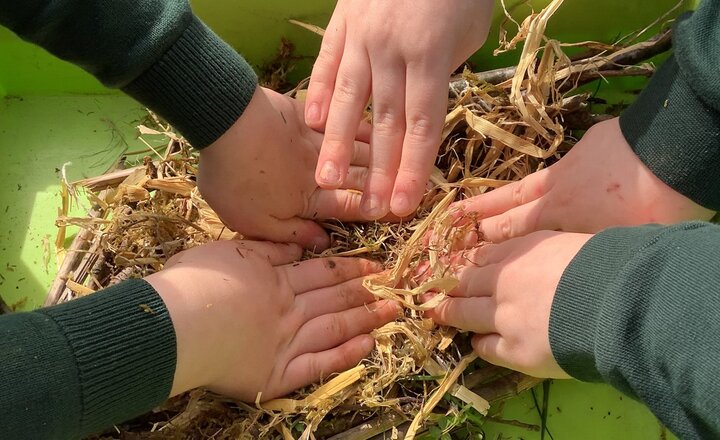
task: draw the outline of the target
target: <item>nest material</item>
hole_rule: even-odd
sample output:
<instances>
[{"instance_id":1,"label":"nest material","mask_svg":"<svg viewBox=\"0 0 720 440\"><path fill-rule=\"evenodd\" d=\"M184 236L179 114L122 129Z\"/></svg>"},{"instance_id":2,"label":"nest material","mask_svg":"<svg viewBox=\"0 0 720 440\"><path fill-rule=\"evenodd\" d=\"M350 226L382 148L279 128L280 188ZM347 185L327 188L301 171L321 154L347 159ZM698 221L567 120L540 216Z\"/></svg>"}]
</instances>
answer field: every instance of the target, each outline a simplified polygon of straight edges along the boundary
<instances>
[{"instance_id":1,"label":"nest material","mask_svg":"<svg viewBox=\"0 0 720 440\"><path fill-rule=\"evenodd\" d=\"M198 389L175 398L154 412L121 426L124 438L194 438L367 439L387 431L390 438L412 439L439 416L454 420L443 429L474 431L458 422L473 419L480 426L492 403L537 385L538 380L476 361L464 334L437 326L422 313L438 304L458 283L448 257L456 240L476 227L471 215L459 218L447 208L453 201L487 191L518 180L557 161L576 141L570 134L573 128L585 128L608 117L590 113L588 103L591 95L575 90L582 84L603 76L650 75L653 65L624 65L621 60L637 63L667 48L669 31L641 43L621 45L583 44L589 52L573 59L564 54L561 43L544 37L546 23L563 1L555 0L546 9L525 19L513 40L500 42L503 51L525 41L518 66L486 74L466 73L453 81L439 156L432 177L433 188L427 192L415 220L398 224L345 224L335 221L325 223L334 245L321 255L363 256L381 260L389 270L386 274L368 277L364 284L375 296L403 303L405 316L375 331L376 351L358 366L284 399L247 405ZM210 241L234 237L199 194L196 185L197 158L185 140L155 118L152 127L140 126L141 136L165 136L168 141L162 153L148 145L150 153L142 165L63 187L57 247L62 266L46 303L51 304L86 295L129 278L142 277L160 270L167 259L178 252ZM83 187L93 207L85 218L66 216L77 187ZM67 253L62 247L68 225L82 228ZM423 303L419 298L426 292L438 293L430 302Z\"/></svg>"}]
</instances>

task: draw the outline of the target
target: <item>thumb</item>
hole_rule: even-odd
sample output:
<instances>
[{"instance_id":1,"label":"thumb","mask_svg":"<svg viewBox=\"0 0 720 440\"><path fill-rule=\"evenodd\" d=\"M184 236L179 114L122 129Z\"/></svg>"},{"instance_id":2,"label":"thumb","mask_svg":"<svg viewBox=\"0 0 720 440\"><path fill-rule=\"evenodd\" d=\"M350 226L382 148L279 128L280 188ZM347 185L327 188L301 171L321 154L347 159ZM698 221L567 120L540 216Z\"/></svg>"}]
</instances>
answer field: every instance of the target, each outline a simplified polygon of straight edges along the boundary
<instances>
[{"instance_id":1,"label":"thumb","mask_svg":"<svg viewBox=\"0 0 720 440\"><path fill-rule=\"evenodd\" d=\"M322 227L313 221L295 217L288 219L279 219L271 217L262 225L261 231L257 236L267 240L282 243L294 243L298 244L304 248L315 252L319 252L328 248L330 244L330 240L328 235Z\"/></svg>"}]
</instances>

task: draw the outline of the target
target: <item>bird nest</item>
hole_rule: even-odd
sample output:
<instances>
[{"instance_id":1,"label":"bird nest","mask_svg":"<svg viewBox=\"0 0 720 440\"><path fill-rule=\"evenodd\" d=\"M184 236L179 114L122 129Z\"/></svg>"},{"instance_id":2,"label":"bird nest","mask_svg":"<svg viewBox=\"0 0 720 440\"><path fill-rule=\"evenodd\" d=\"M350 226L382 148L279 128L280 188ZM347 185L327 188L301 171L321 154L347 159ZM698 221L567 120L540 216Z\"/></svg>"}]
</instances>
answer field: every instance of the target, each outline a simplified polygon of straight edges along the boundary
<instances>
[{"instance_id":1,"label":"bird nest","mask_svg":"<svg viewBox=\"0 0 720 440\"><path fill-rule=\"evenodd\" d=\"M448 208L452 202L506 185L554 163L577 142L574 134L613 116L590 111L595 98L581 86L597 79L620 76L651 76L654 66L642 62L670 48L670 30L639 42L638 34L621 44L586 43L566 45L545 36L546 23L563 1L556 0L540 12L529 15L509 42L502 31L499 51L510 50L524 42L518 66L475 74L468 71L452 79L440 153L431 177L432 188L426 194L414 220L400 223L344 224L336 220L323 223L331 236L332 247L320 255L359 256L382 261L388 271L366 278L363 285L378 298L397 300L404 308L404 316L374 331L376 346L372 354L354 368L281 399L264 402L239 402L199 389L174 398L151 413L108 430L103 437L142 438L248 438L307 439L436 438L443 433L467 437L480 432L491 405L535 386L540 380L484 363L473 355L466 334L435 324L422 313L436 305L458 282L448 256L456 239L477 227L470 213L459 220ZM77 298L130 278L141 278L160 270L171 255L209 241L233 238L235 234L224 225L198 192L196 181L198 158L183 137L155 117L139 128L141 138L165 138L164 148L152 148L148 142L149 154L141 165L63 186L57 249L63 262L47 300L48 305ZM93 206L86 217L68 217L69 207L82 192ZM67 227L81 228L69 249L63 249ZM423 303L420 298L429 291L438 293L430 302ZM301 99L302 86L288 93ZM571 45L577 54L571 57L563 51Z\"/></svg>"}]
</instances>

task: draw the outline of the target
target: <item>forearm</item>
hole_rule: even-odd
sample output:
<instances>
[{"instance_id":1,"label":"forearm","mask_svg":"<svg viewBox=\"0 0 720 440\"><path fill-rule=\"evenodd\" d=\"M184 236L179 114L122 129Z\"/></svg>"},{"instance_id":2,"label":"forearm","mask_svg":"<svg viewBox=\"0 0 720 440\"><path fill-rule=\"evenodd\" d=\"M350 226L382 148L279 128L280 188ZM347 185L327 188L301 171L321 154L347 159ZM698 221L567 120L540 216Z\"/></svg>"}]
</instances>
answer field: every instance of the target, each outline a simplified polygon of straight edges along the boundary
<instances>
[{"instance_id":1,"label":"forearm","mask_svg":"<svg viewBox=\"0 0 720 440\"><path fill-rule=\"evenodd\" d=\"M554 356L562 368L573 377L586 381L604 381L641 400L673 431L682 438L716 438L720 433L720 406L716 397L720 389L715 378L720 372L720 323L717 318L720 311L720 226L697 222L667 227L652 226L612 229L598 234L585 245L565 271L557 289L550 320L550 338Z\"/></svg>"},{"instance_id":2,"label":"forearm","mask_svg":"<svg viewBox=\"0 0 720 440\"><path fill-rule=\"evenodd\" d=\"M249 65L231 48L194 16L187 0L121 0L101 2L85 0L38 0L23 2L0 0L0 22L25 39L41 46L55 55L82 67L108 86L121 89L168 120L199 149L215 141L239 118L253 95L258 80Z\"/></svg>"},{"instance_id":3,"label":"forearm","mask_svg":"<svg viewBox=\"0 0 720 440\"><path fill-rule=\"evenodd\" d=\"M0 317L0 380L2 384L0 407L3 423L3 436L10 438L43 438L64 439L81 438L113 424L123 421L143 413L165 400L171 389L175 367L175 333L167 310L162 300L151 286L144 281L132 280L81 299L28 313L19 313Z\"/></svg>"},{"instance_id":4,"label":"forearm","mask_svg":"<svg viewBox=\"0 0 720 440\"><path fill-rule=\"evenodd\" d=\"M704 0L696 12L679 18L674 31L674 54L664 63L638 98L620 117L621 128L626 139L640 159L664 182L676 191L705 207L716 211L720 210L720 179L716 179L720 164L720 72L717 67L720 62L720 1L716 0Z\"/></svg>"}]
</instances>

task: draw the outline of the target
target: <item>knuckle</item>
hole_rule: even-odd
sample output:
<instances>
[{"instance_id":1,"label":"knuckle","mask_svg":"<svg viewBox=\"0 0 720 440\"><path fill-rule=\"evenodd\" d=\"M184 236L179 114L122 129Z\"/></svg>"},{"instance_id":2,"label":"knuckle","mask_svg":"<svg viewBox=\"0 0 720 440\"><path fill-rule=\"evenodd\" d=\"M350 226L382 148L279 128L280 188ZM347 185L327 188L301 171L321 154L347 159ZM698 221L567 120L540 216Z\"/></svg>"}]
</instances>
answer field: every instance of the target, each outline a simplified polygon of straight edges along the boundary
<instances>
[{"instance_id":1,"label":"knuckle","mask_svg":"<svg viewBox=\"0 0 720 440\"><path fill-rule=\"evenodd\" d=\"M334 93L334 99L341 104L352 104L360 99L360 87L356 80L346 73L342 72L338 76Z\"/></svg>"},{"instance_id":2,"label":"knuckle","mask_svg":"<svg viewBox=\"0 0 720 440\"><path fill-rule=\"evenodd\" d=\"M524 202L525 186L526 184L524 180L520 180L512 189L512 200L516 206L522 205Z\"/></svg>"},{"instance_id":3,"label":"knuckle","mask_svg":"<svg viewBox=\"0 0 720 440\"><path fill-rule=\"evenodd\" d=\"M306 369L307 367L308 376L314 380L320 379L324 373L321 365L317 356L308 356L307 362Z\"/></svg>"},{"instance_id":4,"label":"knuckle","mask_svg":"<svg viewBox=\"0 0 720 440\"><path fill-rule=\"evenodd\" d=\"M506 240L512 238L514 235L515 222L511 216L508 215L503 218L497 223L497 233L498 237L502 240Z\"/></svg>"},{"instance_id":5,"label":"knuckle","mask_svg":"<svg viewBox=\"0 0 720 440\"><path fill-rule=\"evenodd\" d=\"M376 104L373 109L373 128L382 134L391 134L395 132L401 124L401 120L397 111L392 110L390 107L382 106Z\"/></svg>"},{"instance_id":6,"label":"knuckle","mask_svg":"<svg viewBox=\"0 0 720 440\"><path fill-rule=\"evenodd\" d=\"M341 285L339 288L337 293L341 307L345 310L349 309L353 307L353 300L355 293L353 287L348 285Z\"/></svg>"},{"instance_id":7,"label":"knuckle","mask_svg":"<svg viewBox=\"0 0 720 440\"><path fill-rule=\"evenodd\" d=\"M357 362L356 356L351 348L347 346L340 346L338 352L338 360L339 364L336 369L345 368L354 364Z\"/></svg>"},{"instance_id":8,"label":"knuckle","mask_svg":"<svg viewBox=\"0 0 720 440\"><path fill-rule=\"evenodd\" d=\"M342 202L343 204L342 208L344 213L352 213L356 211L360 203L361 196L362 195L350 192L346 192L346 196Z\"/></svg>"},{"instance_id":9,"label":"knuckle","mask_svg":"<svg viewBox=\"0 0 720 440\"><path fill-rule=\"evenodd\" d=\"M489 249L488 248L492 245L486 244L475 248L470 251L467 256L466 259L471 265L476 266L485 266L488 260Z\"/></svg>"},{"instance_id":10,"label":"knuckle","mask_svg":"<svg viewBox=\"0 0 720 440\"><path fill-rule=\"evenodd\" d=\"M421 111L416 111L408 115L407 120L407 126L406 131L407 135L414 139L425 140L431 135L433 134L435 124L433 123L432 119L428 113Z\"/></svg>"},{"instance_id":11,"label":"knuckle","mask_svg":"<svg viewBox=\"0 0 720 440\"><path fill-rule=\"evenodd\" d=\"M348 334L348 325L346 321L339 316L340 315L335 314L330 316L328 326L328 330L331 334L336 336L337 340L346 341Z\"/></svg>"}]
</instances>

